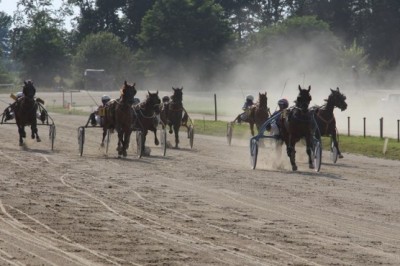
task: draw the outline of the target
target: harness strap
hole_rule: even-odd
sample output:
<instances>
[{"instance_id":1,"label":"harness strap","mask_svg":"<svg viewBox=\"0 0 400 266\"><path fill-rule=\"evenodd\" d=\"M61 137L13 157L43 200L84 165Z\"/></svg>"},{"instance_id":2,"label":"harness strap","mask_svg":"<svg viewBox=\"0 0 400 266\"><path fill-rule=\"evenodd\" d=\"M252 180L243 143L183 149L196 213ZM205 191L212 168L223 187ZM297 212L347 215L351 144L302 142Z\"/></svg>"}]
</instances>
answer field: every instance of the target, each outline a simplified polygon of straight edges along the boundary
<instances>
[{"instance_id":1,"label":"harness strap","mask_svg":"<svg viewBox=\"0 0 400 266\"><path fill-rule=\"evenodd\" d=\"M325 132L327 132L330 124L334 119L334 116L332 116L332 117L329 121L322 117L319 113L318 111L317 114L318 118L322 120L325 124L326 125L324 133Z\"/></svg>"}]
</instances>

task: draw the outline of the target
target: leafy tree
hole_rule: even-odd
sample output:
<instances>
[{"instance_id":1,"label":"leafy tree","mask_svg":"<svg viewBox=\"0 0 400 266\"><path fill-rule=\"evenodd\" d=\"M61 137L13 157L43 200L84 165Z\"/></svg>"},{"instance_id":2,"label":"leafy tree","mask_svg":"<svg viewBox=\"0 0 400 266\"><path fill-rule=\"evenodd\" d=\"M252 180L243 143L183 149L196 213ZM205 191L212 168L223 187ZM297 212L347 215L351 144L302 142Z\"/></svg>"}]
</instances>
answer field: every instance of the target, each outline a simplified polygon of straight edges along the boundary
<instances>
[{"instance_id":1,"label":"leafy tree","mask_svg":"<svg viewBox=\"0 0 400 266\"><path fill-rule=\"evenodd\" d=\"M125 79L132 75L133 57L128 48L122 44L119 38L114 34L107 32L100 32L98 33L88 35L78 46L76 55L73 58L73 65L75 81L78 83L83 81L83 74L86 69L103 69L120 83Z\"/></svg>"},{"instance_id":2,"label":"leafy tree","mask_svg":"<svg viewBox=\"0 0 400 266\"><path fill-rule=\"evenodd\" d=\"M118 14L126 4L126 0L69 0L70 5L78 6L80 10L80 16L76 18L77 22L77 30L78 36L77 38L79 41L85 38L85 36L89 34L107 31L113 33L113 34L122 38L124 37L122 22Z\"/></svg>"},{"instance_id":3,"label":"leafy tree","mask_svg":"<svg viewBox=\"0 0 400 266\"><path fill-rule=\"evenodd\" d=\"M128 46L134 51L138 50L140 45L137 39L137 37L141 30L142 24L142 20L145 15L147 11L151 9L155 1L156 0L126 0L126 5L122 9L124 16L122 20L123 26L124 31L126 38L123 42Z\"/></svg>"},{"instance_id":4,"label":"leafy tree","mask_svg":"<svg viewBox=\"0 0 400 266\"><path fill-rule=\"evenodd\" d=\"M223 16L223 10L221 6L217 4L212 0L157 0L152 9L148 11L143 19L142 26L142 30L139 35L139 39L142 49L139 53L141 59L148 63L144 68L150 71L147 73L157 73L166 75L173 66L170 64L159 64L155 60L163 57L168 59L172 59L174 63L173 68L181 68L182 70L194 64L204 71L212 69L213 65L219 53L231 39L231 31L227 22Z\"/></svg>"},{"instance_id":5,"label":"leafy tree","mask_svg":"<svg viewBox=\"0 0 400 266\"><path fill-rule=\"evenodd\" d=\"M44 85L52 85L54 81L53 78L58 75L65 76L65 73L68 72L68 52L64 40L64 32L60 26L62 15L56 17L56 12L50 9L51 1L45 0L37 2L32 0L21 0L18 4L19 8L16 17L24 17L17 24L18 26L12 30L12 57L22 63L22 69L21 74L23 79L30 78Z\"/></svg>"}]
</instances>

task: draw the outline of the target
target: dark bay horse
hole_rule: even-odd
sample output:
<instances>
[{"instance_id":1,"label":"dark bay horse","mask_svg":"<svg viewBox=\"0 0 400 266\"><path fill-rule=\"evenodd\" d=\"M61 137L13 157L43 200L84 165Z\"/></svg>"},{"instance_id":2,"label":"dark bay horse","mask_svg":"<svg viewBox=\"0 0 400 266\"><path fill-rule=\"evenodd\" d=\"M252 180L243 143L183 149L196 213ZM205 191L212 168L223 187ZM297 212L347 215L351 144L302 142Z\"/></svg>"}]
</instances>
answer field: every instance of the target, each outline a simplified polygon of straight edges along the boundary
<instances>
[{"instance_id":1,"label":"dark bay horse","mask_svg":"<svg viewBox=\"0 0 400 266\"><path fill-rule=\"evenodd\" d=\"M267 120L270 115L270 111L268 107L267 106L267 94L266 92L264 93L259 93L259 98L257 102L251 107L250 112L248 116L243 116L244 113L240 114L234 119L233 123L237 121L245 122L249 123L251 134L253 137L255 134L254 130L254 126L255 124L258 131L260 127L266 120Z\"/></svg>"},{"instance_id":2,"label":"dark bay horse","mask_svg":"<svg viewBox=\"0 0 400 266\"><path fill-rule=\"evenodd\" d=\"M255 122L254 123L253 126L251 123L250 125L252 136L254 136L254 126L255 123L258 133L262 124L268 119L270 115L270 111L267 105L267 94L266 92L264 93L259 93L259 98L257 102L255 103L251 109L250 116L251 120Z\"/></svg>"},{"instance_id":3,"label":"dark bay horse","mask_svg":"<svg viewBox=\"0 0 400 266\"><path fill-rule=\"evenodd\" d=\"M103 127L103 134L101 146L104 146L104 140L108 130L116 129L118 136L118 144L117 149L119 158L121 155L126 158L127 154L127 150L129 146L130 138L132 131L133 111L131 107L133 103L134 97L136 95L137 91L134 84L129 84L125 81L123 86L121 87L120 92L121 95L119 99L108 102L105 107L105 113Z\"/></svg>"},{"instance_id":4,"label":"dark bay horse","mask_svg":"<svg viewBox=\"0 0 400 266\"><path fill-rule=\"evenodd\" d=\"M326 104L319 106L313 106L310 110L315 113L315 117L319 130L316 131L318 140L322 136L331 136L333 143L336 148L338 152L339 158L344 158L340 151L337 139L337 133L336 122L335 117L333 112L335 107L339 108L342 112L347 109L346 96L342 94L338 87L335 91L331 89L331 93L326 100Z\"/></svg>"},{"instance_id":5,"label":"dark bay horse","mask_svg":"<svg viewBox=\"0 0 400 266\"><path fill-rule=\"evenodd\" d=\"M132 107L134 115L132 122L133 122L133 126L135 130L141 130L143 133L142 149L144 150L145 146L146 137L149 130L153 132L155 139L154 143L158 146L159 145L159 141L157 137L158 116L160 113L161 101L158 95L158 91L155 93L150 93L148 90L148 94L145 101Z\"/></svg>"},{"instance_id":6,"label":"dark bay horse","mask_svg":"<svg viewBox=\"0 0 400 266\"><path fill-rule=\"evenodd\" d=\"M282 138L286 145L287 149L287 153L290 159L293 171L297 171L297 166L295 160L295 156L296 152L295 147L296 143L302 138L305 138L306 144L306 151L308 156L309 162L309 168L314 169L312 158L313 134L313 130L314 118L312 117L312 113L308 111L309 104L312 99L310 94L311 86L308 87L308 89L302 89L299 84L299 93L295 102L295 106L282 112L280 119L277 121L280 123L281 133Z\"/></svg>"},{"instance_id":7,"label":"dark bay horse","mask_svg":"<svg viewBox=\"0 0 400 266\"><path fill-rule=\"evenodd\" d=\"M29 81L24 81L23 92L24 96L17 100L15 108L15 118L18 129L19 137L19 145L22 146L23 144L23 138L26 138L25 126L30 125L31 127L31 135L32 139L36 139L39 143L41 140L38 134L37 123L37 119L36 115L38 108L38 104L34 98L36 91L32 81L28 80Z\"/></svg>"},{"instance_id":8,"label":"dark bay horse","mask_svg":"<svg viewBox=\"0 0 400 266\"><path fill-rule=\"evenodd\" d=\"M188 115L184 109L182 101L183 101L183 88L176 88L172 87L174 92L171 97L171 101L164 103L161 110L161 116L160 114L161 119L164 124L169 126L169 132L171 135L174 131L175 139L175 148L179 148L179 132L181 125L187 126Z\"/></svg>"}]
</instances>

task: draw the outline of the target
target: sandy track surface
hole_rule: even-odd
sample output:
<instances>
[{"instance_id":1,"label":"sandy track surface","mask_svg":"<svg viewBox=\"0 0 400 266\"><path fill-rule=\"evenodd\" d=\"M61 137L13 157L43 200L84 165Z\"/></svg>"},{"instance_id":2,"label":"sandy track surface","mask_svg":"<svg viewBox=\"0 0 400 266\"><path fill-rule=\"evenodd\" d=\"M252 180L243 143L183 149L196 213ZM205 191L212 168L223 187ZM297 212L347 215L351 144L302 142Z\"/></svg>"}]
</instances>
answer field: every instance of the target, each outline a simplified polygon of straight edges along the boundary
<instances>
[{"instance_id":1,"label":"sandy track surface","mask_svg":"<svg viewBox=\"0 0 400 266\"><path fill-rule=\"evenodd\" d=\"M53 115L57 128L55 151L50 151L47 127L38 128L44 142L36 143L29 139L23 149L18 146L16 125L1 125L0 171L0 265L309 265L400 265L400 162L356 156L348 154L336 164L329 163L329 154L323 154L323 163L320 174L308 169L303 148L298 148L298 172L290 171L288 159L277 160L278 170L272 167L273 153L268 149L261 149L257 169L250 170L247 140L233 139L232 146L228 146L225 139L196 135L194 149L190 150L188 141L182 133L181 149L168 149L166 157L162 157L160 148L154 146L152 136L147 140L152 150L151 156L140 159L135 157L134 144L128 151L128 158L116 159L114 134L108 156L99 148L100 129L87 130L84 156L78 156L77 127L86 123L86 117Z\"/></svg>"}]
</instances>

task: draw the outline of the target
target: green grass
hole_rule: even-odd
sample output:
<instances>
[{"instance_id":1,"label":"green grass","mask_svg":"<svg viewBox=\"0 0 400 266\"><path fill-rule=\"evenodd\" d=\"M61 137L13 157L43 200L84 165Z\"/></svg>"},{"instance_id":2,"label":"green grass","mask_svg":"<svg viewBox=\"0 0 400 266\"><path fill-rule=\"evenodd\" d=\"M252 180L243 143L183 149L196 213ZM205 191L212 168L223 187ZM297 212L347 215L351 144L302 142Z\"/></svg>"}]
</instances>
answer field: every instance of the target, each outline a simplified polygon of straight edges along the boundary
<instances>
[{"instance_id":1,"label":"green grass","mask_svg":"<svg viewBox=\"0 0 400 266\"><path fill-rule=\"evenodd\" d=\"M342 152L357 154L373 157L400 160L400 143L395 139L390 138L388 144L386 154L383 154L383 148L385 140L378 137L367 136L365 139L363 136L355 136L339 135L339 146ZM225 137L227 130L227 122L222 121L196 120L195 129L196 134L210 135L215 136ZM249 139L251 135L250 134L249 125L246 123L234 125L233 134L233 139ZM324 149L326 150L330 149L330 138L327 137L323 137L322 141Z\"/></svg>"}]
</instances>

